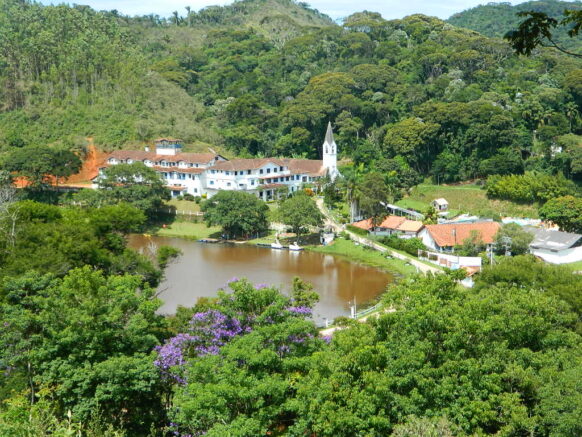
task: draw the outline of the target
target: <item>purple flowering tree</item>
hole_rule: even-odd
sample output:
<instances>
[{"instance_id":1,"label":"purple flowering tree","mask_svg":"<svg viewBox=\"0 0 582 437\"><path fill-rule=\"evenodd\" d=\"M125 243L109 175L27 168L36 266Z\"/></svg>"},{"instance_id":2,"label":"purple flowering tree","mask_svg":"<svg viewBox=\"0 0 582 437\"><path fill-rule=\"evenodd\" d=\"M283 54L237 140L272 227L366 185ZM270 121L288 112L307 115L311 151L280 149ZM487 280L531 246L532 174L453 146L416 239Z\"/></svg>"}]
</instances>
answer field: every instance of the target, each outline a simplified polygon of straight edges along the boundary
<instances>
[{"instance_id":1,"label":"purple flowering tree","mask_svg":"<svg viewBox=\"0 0 582 437\"><path fill-rule=\"evenodd\" d=\"M163 345L156 347L159 356L154 363L162 372L164 376L169 377L182 384L186 382L183 373L183 366L188 358L210 354L214 355L218 354L220 347L234 337L250 331L250 327L243 327L237 318L229 317L216 309L194 314L190 321L187 332L178 334L168 339Z\"/></svg>"}]
</instances>

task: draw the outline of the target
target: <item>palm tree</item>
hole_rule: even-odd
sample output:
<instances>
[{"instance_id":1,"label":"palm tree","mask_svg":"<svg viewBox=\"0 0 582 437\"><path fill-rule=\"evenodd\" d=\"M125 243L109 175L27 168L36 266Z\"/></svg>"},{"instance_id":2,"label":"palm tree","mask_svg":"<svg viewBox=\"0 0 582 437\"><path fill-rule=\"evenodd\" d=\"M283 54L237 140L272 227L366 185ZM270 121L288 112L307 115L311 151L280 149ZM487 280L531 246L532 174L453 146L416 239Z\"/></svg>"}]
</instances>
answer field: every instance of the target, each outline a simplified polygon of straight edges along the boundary
<instances>
[{"instance_id":1,"label":"palm tree","mask_svg":"<svg viewBox=\"0 0 582 437\"><path fill-rule=\"evenodd\" d=\"M187 17L188 27L191 27L191 8L190 6L186 6L185 8L187 11Z\"/></svg>"},{"instance_id":2,"label":"palm tree","mask_svg":"<svg viewBox=\"0 0 582 437\"><path fill-rule=\"evenodd\" d=\"M340 186L345 192L345 197L350 207L350 222L354 222L356 216L359 208L358 207L360 193L359 188L362 179L363 165L342 170L342 177L340 180Z\"/></svg>"},{"instance_id":3,"label":"palm tree","mask_svg":"<svg viewBox=\"0 0 582 437\"><path fill-rule=\"evenodd\" d=\"M569 119L570 127L570 132L572 132L573 124L573 120L574 120L578 117L579 113L576 103L572 102L568 102L565 106L565 113L568 119Z\"/></svg>"},{"instance_id":4,"label":"palm tree","mask_svg":"<svg viewBox=\"0 0 582 437\"><path fill-rule=\"evenodd\" d=\"M173 17L175 25L178 26L180 21L180 17L178 11L175 11L171 14L173 14Z\"/></svg>"}]
</instances>

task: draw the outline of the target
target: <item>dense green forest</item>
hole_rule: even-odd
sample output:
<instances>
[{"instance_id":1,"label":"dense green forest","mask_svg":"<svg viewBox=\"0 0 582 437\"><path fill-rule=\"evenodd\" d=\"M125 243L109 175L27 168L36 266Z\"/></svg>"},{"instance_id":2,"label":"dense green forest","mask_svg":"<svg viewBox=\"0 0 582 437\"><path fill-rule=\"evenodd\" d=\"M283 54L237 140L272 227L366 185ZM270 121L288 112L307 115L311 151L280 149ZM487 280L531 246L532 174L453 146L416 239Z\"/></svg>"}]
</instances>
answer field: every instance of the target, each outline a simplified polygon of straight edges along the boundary
<instances>
[{"instance_id":1,"label":"dense green forest","mask_svg":"<svg viewBox=\"0 0 582 437\"><path fill-rule=\"evenodd\" d=\"M0 4L0 103L0 149L5 153L15 148L41 145L82 151L89 136L102 148L134 147L162 135L178 136L191 144L218 146L238 156L280 155L317 157L327 121L333 121L342 155L384 173L397 169L415 181L430 176L441 181L456 181L496 174L522 173L527 170L553 173L562 172L569 178L580 179L582 84L582 62L546 49L529 58L516 57L506 42L456 27L439 19L416 15L389 22L368 11L350 16L340 25L303 4L287 0L246 0L224 7L210 7L196 13L184 11L166 19L155 16L127 17L114 12L96 12L87 7L45 6L26 1L8 0Z\"/></svg>"},{"instance_id":2,"label":"dense green forest","mask_svg":"<svg viewBox=\"0 0 582 437\"><path fill-rule=\"evenodd\" d=\"M310 316L319 294L308 284L295 278L289 295L281 293L277 288L233 277L215 299L202 299L192 308L180 308L175 316L165 317L156 313L161 303L154 290L163 274L163 268L177 253L166 247L141 256L126 247L124 236L143 227L145 214L126 203L104 207L59 207L31 201L10 201L10 187L1 185L0 244L0 436L108 437L225 436L423 436L457 437L481 435L578 437L581 433L582 353L582 277L563 267L548 266L529 256L517 256L485 269L472 290L458 286L453 274L410 278L387 290L382 303L396 312L382 312L364 324L348 319L336 321L342 328L329 337L320 336Z\"/></svg>"},{"instance_id":3,"label":"dense green forest","mask_svg":"<svg viewBox=\"0 0 582 437\"><path fill-rule=\"evenodd\" d=\"M515 29L523 18L518 16L517 13L529 11L542 12L553 18L561 18L565 9L570 9L577 10L582 9L582 3L578 1L570 2L554 0L547 1L529 1L515 5L507 2L491 3L481 5L455 14L446 21L453 25L473 30L490 37L502 37L509 31ZM572 48L582 46L582 42L579 38L575 39L569 38L567 34L567 27L556 34L556 40L568 47Z\"/></svg>"}]
</instances>

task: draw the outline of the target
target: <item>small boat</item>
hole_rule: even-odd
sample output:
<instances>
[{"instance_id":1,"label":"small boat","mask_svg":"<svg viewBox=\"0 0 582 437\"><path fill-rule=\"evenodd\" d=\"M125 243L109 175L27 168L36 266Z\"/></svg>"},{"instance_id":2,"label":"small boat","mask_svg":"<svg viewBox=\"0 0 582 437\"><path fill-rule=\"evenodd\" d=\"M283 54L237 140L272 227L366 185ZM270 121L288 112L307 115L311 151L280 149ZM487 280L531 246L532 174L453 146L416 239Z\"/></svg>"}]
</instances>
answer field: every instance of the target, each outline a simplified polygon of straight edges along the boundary
<instances>
[{"instance_id":1,"label":"small boat","mask_svg":"<svg viewBox=\"0 0 582 437\"><path fill-rule=\"evenodd\" d=\"M284 247L279 241L277 238L276 240L273 244L272 242L270 246L272 249L283 249Z\"/></svg>"},{"instance_id":2,"label":"small boat","mask_svg":"<svg viewBox=\"0 0 582 437\"><path fill-rule=\"evenodd\" d=\"M295 242L289 245L289 250L294 251L298 251L305 250L296 243L298 242Z\"/></svg>"}]
</instances>

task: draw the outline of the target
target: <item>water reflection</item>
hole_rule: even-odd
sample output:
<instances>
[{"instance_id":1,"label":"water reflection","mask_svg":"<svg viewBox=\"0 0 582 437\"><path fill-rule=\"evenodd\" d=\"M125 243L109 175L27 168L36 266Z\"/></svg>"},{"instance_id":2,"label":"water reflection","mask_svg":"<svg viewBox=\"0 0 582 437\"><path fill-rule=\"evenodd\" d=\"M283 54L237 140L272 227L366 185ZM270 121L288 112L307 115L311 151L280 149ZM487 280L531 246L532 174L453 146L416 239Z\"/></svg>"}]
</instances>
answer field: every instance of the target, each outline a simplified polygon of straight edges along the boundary
<instances>
[{"instance_id":1,"label":"water reflection","mask_svg":"<svg viewBox=\"0 0 582 437\"><path fill-rule=\"evenodd\" d=\"M184 253L178 260L168 266L166 273L166 279L160 286L160 298L165 302L159 311L166 314L174 313L178 305L191 306L201 297L211 297L233 277L246 277L254 283L262 283L279 286L284 290L289 290L293 277L298 276L312 283L320 296L320 301L313 312L318 322L326 318L332 319L340 315L349 315L349 304L355 297L359 304L371 300L383 291L388 283L393 281L393 276L373 268L349 262L333 256L310 252L297 252L242 245L205 244L176 238L156 237L145 237L141 235L133 235L130 240L130 246L143 251L151 250L153 245L169 245L179 248Z\"/></svg>"}]
</instances>

